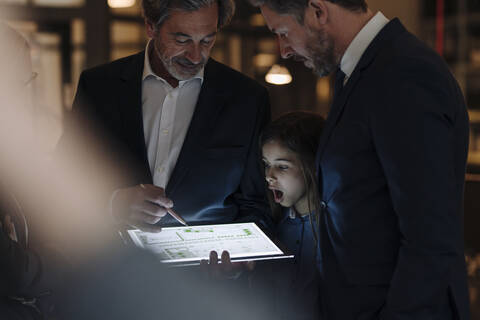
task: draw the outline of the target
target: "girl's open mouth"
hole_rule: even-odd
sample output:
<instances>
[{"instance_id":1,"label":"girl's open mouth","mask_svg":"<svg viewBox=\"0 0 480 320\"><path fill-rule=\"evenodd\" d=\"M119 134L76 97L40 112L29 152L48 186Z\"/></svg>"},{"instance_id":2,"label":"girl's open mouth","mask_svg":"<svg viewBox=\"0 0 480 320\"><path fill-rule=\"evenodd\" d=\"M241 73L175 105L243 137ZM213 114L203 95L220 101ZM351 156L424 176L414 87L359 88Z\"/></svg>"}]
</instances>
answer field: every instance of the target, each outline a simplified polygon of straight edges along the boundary
<instances>
[{"instance_id":1,"label":"girl's open mouth","mask_svg":"<svg viewBox=\"0 0 480 320\"><path fill-rule=\"evenodd\" d=\"M274 201L277 203L281 203L281 202L283 199L283 192L279 190L272 189L272 190L274 197Z\"/></svg>"}]
</instances>

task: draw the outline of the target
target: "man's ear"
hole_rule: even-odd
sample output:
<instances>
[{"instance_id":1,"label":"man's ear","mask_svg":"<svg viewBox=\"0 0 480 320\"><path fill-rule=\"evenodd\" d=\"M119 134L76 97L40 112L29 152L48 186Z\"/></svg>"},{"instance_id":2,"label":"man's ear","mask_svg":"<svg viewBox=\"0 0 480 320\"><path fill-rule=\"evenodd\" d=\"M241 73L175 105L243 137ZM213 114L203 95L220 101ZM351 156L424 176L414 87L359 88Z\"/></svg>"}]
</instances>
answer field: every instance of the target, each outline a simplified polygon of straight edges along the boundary
<instances>
[{"instance_id":1,"label":"man's ear","mask_svg":"<svg viewBox=\"0 0 480 320\"><path fill-rule=\"evenodd\" d=\"M146 19L145 20L145 24L146 32L149 38L153 38L155 34L155 26L150 22Z\"/></svg>"},{"instance_id":2,"label":"man's ear","mask_svg":"<svg viewBox=\"0 0 480 320\"><path fill-rule=\"evenodd\" d=\"M325 5L325 0L309 0L307 10L311 13L311 17L315 19L317 23L322 24L322 25L327 23L328 18L328 8L326 4Z\"/></svg>"}]
</instances>

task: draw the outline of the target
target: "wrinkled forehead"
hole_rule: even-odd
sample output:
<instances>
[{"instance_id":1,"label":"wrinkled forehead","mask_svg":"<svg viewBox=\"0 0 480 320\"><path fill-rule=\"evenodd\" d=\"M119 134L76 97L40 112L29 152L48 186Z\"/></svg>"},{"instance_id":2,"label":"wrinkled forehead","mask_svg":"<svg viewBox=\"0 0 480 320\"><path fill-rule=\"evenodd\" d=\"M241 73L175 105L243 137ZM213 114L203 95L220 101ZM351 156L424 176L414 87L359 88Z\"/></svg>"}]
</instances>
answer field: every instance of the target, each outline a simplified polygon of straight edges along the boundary
<instances>
[{"instance_id":1,"label":"wrinkled forehead","mask_svg":"<svg viewBox=\"0 0 480 320\"><path fill-rule=\"evenodd\" d=\"M262 5L260 8L262 14L269 29L274 33L281 33L293 28L300 25L299 24L296 18L293 14L285 14L279 13L273 9L266 5Z\"/></svg>"},{"instance_id":2,"label":"wrinkled forehead","mask_svg":"<svg viewBox=\"0 0 480 320\"><path fill-rule=\"evenodd\" d=\"M281 15L268 6L266 5L262 5L261 7L260 5L260 10L265 20L265 21L270 29L274 28L276 25L281 23Z\"/></svg>"},{"instance_id":3,"label":"wrinkled forehead","mask_svg":"<svg viewBox=\"0 0 480 320\"><path fill-rule=\"evenodd\" d=\"M218 21L218 5L215 3L212 5L200 8L194 11L178 10L173 11L168 19L164 22L160 28L167 32L191 34L209 34L217 31Z\"/></svg>"}]
</instances>

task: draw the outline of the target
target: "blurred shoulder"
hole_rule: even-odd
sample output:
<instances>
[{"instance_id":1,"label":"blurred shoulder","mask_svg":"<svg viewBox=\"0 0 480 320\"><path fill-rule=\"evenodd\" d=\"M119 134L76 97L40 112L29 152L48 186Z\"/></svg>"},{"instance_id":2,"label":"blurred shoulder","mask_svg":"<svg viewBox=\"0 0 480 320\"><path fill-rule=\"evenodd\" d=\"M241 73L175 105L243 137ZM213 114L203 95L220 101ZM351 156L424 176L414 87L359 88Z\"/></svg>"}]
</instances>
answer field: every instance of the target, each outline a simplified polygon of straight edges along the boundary
<instances>
[{"instance_id":1,"label":"blurred shoulder","mask_svg":"<svg viewBox=\"0 0 480 320\"><path fill-rule=\"evenodd\" d=\"M259 83L255 80L242 73L214 60L215 59L210 58L205 68L205 81L212 83L219 87L228 87L234 90L240 90L244 92L247 91L251 93L262 93L266 94L266 88Z\"/></svg>"},{"instance_id":2,"label":"blurred shoulder","mask_svg":"<svg viewBox=\"0 0 480 320\"><path fill-rule=\"evenodd\" d=\"M134 72L142 72L144 60L145 52L141 50L141 52L125 57L97 66L84 70L81 75L82 78L97 78L102 79L122 76L126 72L130 70Z\"/></svg>"}]
</instances>

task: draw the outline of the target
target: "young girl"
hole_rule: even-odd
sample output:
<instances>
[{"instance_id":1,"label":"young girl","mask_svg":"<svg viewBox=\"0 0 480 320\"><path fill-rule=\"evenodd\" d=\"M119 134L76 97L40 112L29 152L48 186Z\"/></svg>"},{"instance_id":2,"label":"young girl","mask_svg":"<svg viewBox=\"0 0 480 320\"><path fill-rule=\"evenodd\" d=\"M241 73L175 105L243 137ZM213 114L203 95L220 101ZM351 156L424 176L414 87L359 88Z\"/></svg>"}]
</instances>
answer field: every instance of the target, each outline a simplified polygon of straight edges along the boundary
<instances>
[{"instance_id":1,"label":"young girl","mask_svg":"<svg viewBox=\"0 0 480 320\"><path fill-rule=\"evenodd\" d=\"M324 125L324 119L316 114L305 112L292 112L284 115L274 121L265 128L260 138L260 144L265 171L265 177L268 190L267 194L269 199L276 225L276 236L280 242L286 245L295 256L294 261L288 264L273 266L275 303L276 312L280 318L311 319L319 319L318 285L316 275L316 247L318 236L319 206L320 202L315 171L315 157L321 132Z\"/></svg>"},{"instance_id":2,"label":"young girl","mask_svg":"<svg viewBox=\"0 0 480 320\"><path fill-rule=\"evenodd\" d=\"M296 256L293 260L281 260L262 263L260 262L249 276L250 294L254 303L264 305L272 319L318 320L320 307L316 271L316 245L318 237L319 201L315 170L315 157L321 132L324 125L324 119L313 113L297 111L285 114L268 125L259 138L268 196L276 226L274 236ZM209 274L227 274L235 268L242 269L242 264L232 264L226 251L222 252L221 267L217 264L217 252L211 251ZM204 260L203 267L208 264Z\"/></svg>"}]
</instances>

